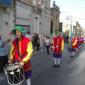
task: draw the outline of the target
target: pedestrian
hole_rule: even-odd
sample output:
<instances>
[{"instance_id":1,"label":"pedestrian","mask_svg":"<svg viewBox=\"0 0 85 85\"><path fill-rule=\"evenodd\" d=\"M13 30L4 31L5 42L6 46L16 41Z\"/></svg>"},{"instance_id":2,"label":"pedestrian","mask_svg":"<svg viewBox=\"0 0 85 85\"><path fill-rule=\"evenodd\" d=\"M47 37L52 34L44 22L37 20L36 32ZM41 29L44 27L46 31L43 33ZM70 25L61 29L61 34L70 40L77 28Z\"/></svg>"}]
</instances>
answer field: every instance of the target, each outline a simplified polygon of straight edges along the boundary
<instances>
[{"instance_id":1,"label":"pedestrian","mask_svg":"<svg viewBox=\"0 0 85 85\"><path fill-rule=\"evenodd\" d=\"M1 35L0 36L0 72L3 72L3 68L8 64L8 59L9 47L7 44L11 41L8 39L5 41L3 41Z\"/></svg>"},{"instance_id":2,"label":"pedestrian","mask_svg":"<svg viewBox=\"0 0 85 85\"><path fill-rule=\"evenodd\" d=\"M79 41L78 36L76 34L74 37L73 35L72 42L72 48L71 57L74 57L76 51L77 52L78 51Z\"/></svg>"},{"instance_id":3,"label":"pedestrian","mask_svg":"<svg viewBox=\"0 0 85 85\"><path fill-rule=\"evenodd\" d=\"M70 37L68 38L67 49L70 54L72 50L72 41Z\"/></svg>"},{"instance_id":4,"label":"pedestrian","mask_svg":"<svg viewBox=\"0 0 85 85\"><path fill-rule=\"evenodd\" d=\"M45 42L46 36L44 33L43 38L43 46L45 46Z\"/></svg>"},{"instance_id":5,"label":"pedestrian","mask_svg":"<svg viewBox=\"0 0 85 85\"><path fill-rule=\"evenodd\" d=\"M46 36L44 43L45 43L47 53L49 56L49 50L51 43L49 36Z\"/></svg>"},{"instance_id":6,"label":"pedestrian","mask_svg":"<svg viewBox=\"0 0 85 85\"><path fill-rule=\"evenodd\" d=\"M3 43L1 39L1 34L0 36L0 72L3 72L4 60L3 55L4 57L4 54L2 50L3 50L2 46L3 48Z\"/></svg>"},{"instance_id":7,"label":"pedestrian","mask_svg":"<svg viewBox=\"0 0 85 85\"><path fill-rule=\"evenodd\" d=\"M23 27L18 25L17 25L15 29L14 30L16 33L16 38L13 40L10 52L9 63L10 63L14 62L13 63L17 62L21 65L23 66L25 77L27 85L31 85L31 79L30 81L31 75L31 64L30 59L32 55L33 50L32 45L32 44L31 40L23 35L23 34L25 31Z\"/></svg>"},{"instance_id":8,"label":"pedestrian","mask_svg":"<svg viewBox=\"0 0 85 85\"><path fill-rule=\"evenodd\" d=\"M26 37L32 40L32 38L29 31L28 31L26 35Z\"/></svg>"},{"instance_id":9,"label":"pedestrian","mask_svg":"<svg viewBox=\"0 0 85 85\"><path fill-rule=\"evenodd\" d=\"M61 35L59 31L56 37L56 34L53 38L52 49L53 47L53 53L54 63L53 67L60 67L60 62L62 57L62 53L64 48L64 39Z\"/></svg>"},{"instance_id":10,"label":"pedestrian","mask_svg":"<svg viewBox=\"0 0 85 85\"><path fill-rule=\"evenodd\" d=\"M80 36L79 38L78 36L79 40L78 38L79 42L79 48L81 48L83 43L84 43L84 41L83 37Z\"/></svg>"},{"instance_id":11,"label":"pedestrian","mask_svg":"<svg viewBox=\"0 0 85 85\"><path fill-rule=\"evenodd\" d=\"M39 51L40 47L40 41L39 34L36 35L37 42L36 47L37 45L37 51Z\"/></svg>"},{"instance_id":12,"label":"pedestrian","mask_svg":"<svg viewBox=\"0 0 85 85\"><path fill-rule=\"evenodd\" d=\"M85 45L85 35L83 38L84 41L83 41Z\"/></svg>"},{"instance_id":13,"label":"pedestrian","mask_svg":"<svg viewBox=\"0 0 85 85\"><path fill-rule=\"evenodd\" d=\"M32 39L33 47L36 48L37 51L39 51L40 47L40 41L39 34L35 33L34 34L34 35Z\"/></svg>"}]
</instances>

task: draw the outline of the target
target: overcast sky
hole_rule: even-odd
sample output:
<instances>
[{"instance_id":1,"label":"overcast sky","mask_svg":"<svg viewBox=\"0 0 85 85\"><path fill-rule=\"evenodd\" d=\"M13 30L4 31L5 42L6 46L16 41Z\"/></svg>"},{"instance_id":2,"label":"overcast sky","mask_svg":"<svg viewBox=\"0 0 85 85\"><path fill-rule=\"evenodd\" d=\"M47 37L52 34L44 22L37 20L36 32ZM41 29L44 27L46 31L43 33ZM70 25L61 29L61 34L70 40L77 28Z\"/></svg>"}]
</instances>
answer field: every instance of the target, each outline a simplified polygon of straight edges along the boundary
<instances>
[{"instance_id":1,"label":"overcast sky","mask_svg":"<svg viewBox=\"0 0 85 85\"><path fill-rule=\"evenodd\" d=\"M84 26L85 28L85 0L55 0L51 0L51 7L53 2L54 1L55 1L57 6L59 6L61 13L60 21L61 21L65 20L67 16L72 16L73 18L74 19L78 21L79 21L83 28Z\"/></svg>"}]
</instances>

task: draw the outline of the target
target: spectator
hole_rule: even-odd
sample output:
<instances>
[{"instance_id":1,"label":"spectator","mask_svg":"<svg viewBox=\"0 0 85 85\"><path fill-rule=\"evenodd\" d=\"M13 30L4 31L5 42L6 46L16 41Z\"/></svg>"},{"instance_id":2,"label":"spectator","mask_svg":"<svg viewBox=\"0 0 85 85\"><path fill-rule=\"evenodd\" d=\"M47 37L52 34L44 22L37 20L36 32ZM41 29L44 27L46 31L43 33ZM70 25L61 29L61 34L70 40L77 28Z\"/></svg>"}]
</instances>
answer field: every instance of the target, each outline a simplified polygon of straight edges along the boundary
<instances>
[{"instance_id":1,"label":"spectator","mask_svg":"<svg viewBox=\"0 0 85 85\"><path fill-rule=\"evenodd\" d=\"M7 66L5 65L8 64L8 58L9 48L7 44L8 44L10 40L9 39L3 42L2 38L1 40L1 34L0 37L0 72L3 72L3 67Z\"/></svg>"},{"instance_id":2,"label":"spectator","mask_svg":"<svg viewBox=\"0 0 85 85\"><path fill-rule=\"evenodd\" d=\"M49 36L46 36L44 43L45 41L45 44L47 53L49 56L49 50L51 43Z\"/></svg>"}]
</instances>

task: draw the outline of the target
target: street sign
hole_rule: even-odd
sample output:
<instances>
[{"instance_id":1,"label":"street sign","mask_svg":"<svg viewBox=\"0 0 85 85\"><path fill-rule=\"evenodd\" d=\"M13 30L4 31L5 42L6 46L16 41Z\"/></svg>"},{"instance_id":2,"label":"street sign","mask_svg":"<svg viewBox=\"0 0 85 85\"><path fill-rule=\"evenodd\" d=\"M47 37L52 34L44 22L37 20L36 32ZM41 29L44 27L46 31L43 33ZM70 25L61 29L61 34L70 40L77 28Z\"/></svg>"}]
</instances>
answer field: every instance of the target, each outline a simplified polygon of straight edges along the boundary
<instances>
[{"instance_id":1,"label":"street sign","mask_svg":"<svg viewBox=\"0 0 85 85\"><path fill-rule=\"evenodd\" d=\"M13 0L0 0L0 5L4 7L8 7L12 6L12 4Z\"/></svg>"}]
</instances>

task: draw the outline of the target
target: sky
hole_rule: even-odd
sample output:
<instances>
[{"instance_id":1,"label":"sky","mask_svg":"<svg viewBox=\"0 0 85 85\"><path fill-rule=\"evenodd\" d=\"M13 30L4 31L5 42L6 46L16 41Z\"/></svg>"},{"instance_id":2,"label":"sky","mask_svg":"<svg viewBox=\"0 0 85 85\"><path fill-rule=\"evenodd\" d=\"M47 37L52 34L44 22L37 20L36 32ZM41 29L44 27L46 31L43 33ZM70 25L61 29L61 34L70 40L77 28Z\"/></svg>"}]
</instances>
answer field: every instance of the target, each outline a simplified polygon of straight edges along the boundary
<instances>
[{"instance_id":1,"label":"sky","mask_svg":"<svg viewBox=\"0 0 85 85\"><path fill-rule=\"evenodd\" d=\"M72 20L80 21L79 22L82 27L85 27L85 0L55 0L51 0L51 7L53 3L53 1L55 1L56 5L59 6L60 10L60 21L62 21L66 20L66 17L71 16L72 18Z\"/></svg>"}]
</instances>

